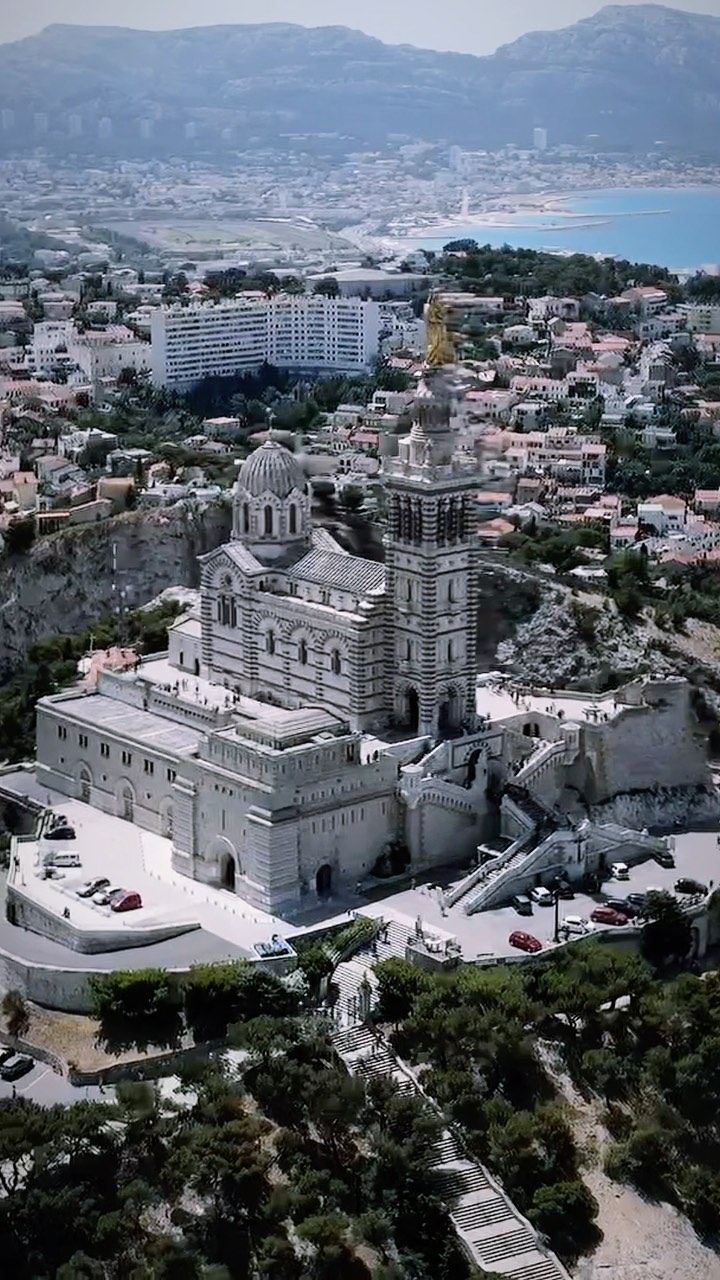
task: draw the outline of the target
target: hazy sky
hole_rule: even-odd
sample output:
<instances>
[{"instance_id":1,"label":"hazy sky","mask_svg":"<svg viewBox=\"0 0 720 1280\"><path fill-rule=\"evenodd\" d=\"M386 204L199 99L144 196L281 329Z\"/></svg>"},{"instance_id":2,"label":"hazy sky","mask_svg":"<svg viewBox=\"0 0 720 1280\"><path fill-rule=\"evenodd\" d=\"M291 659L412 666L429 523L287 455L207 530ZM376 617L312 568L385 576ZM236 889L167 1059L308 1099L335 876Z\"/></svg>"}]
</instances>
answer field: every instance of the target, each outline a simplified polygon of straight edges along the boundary
<instances>
[{"instance_id":1,"label":"hazy sky","mask_svg":"<svg viewBox=\"0 0 720 1280\"><path fill-rule=\"evenodd\" d=\"M0 41L9 41L34 33L50 23L80 23L162 28L229 23L283 21L314 25L337 24L356 27L390 42L404 42L433 48L485 53L529 30L565 26L602 8L600 0L505 0L125 0L121 6L114 0L0 0ZM720 0L674 0L670 7L720 16Z\"/></svg>"}]
</instances>

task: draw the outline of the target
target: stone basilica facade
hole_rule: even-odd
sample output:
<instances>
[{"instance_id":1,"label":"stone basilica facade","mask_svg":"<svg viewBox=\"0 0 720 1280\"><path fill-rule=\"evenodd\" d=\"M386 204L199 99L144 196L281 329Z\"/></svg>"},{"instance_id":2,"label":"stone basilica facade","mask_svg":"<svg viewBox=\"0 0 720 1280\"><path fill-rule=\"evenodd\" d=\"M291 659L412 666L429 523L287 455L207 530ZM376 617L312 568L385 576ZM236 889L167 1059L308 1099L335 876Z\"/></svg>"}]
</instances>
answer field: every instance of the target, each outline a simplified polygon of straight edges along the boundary
<instances>
[{"instance_id":1,"label":"stone basilica facade","mask_svg":"<svg viewBox=\"0 0 720 1280\"><path fill-rule=\"evenodd\" d=\"M488 735L476 724L476 468L456 458L449 397L430 380L419 387L412 430L384 469L389 513L384 565L348 554L326 531L312 527L308 486L295 456L272 439L256 450L240 468L234 499L232 540L201 560L200 606L170 627L168 653L146 659L133 672L103 673L93 693L76 690L42 700L38 707L38 777L42 784L172 838L174 866L184 874L233 891L265 911L290 912L370 876L387 848L404 846L417 870L469 855L478 843L486 802Z\"/></svg>"}]
</instances>

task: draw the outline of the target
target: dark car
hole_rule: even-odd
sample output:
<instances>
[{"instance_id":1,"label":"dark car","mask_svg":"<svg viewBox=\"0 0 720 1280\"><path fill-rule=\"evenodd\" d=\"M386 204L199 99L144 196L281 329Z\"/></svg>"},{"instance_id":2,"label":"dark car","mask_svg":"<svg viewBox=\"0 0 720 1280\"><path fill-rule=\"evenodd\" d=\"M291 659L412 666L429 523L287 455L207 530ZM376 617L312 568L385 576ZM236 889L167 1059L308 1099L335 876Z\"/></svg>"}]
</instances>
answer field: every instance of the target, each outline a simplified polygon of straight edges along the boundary
<instances>
[{"instance_id":1,"label":"dark car","mask_svg":"<svg viewBox=\"0 0 720 1280\"><path fill-rule=\"evenodd\" d=\"M564 900L570 900L574 898L574 891L570 883L562 877L558 877L553 884L558 897Z\"/></svg>"},{"instance_id":2,"label":"dark car","mask_svg":"<svg viewBox=\"0 0 720 1280\"><path fill-rule=\"evenodd\" d=\"M596 923L617 926L627 925L628 921L628 917L624 914L615 910L611 907L607 906L601 906L594 909L591 914L591 920Z\"/></svg>"},{"instance_id":3,"label":"dark car","mask_svg":"<svg viewBox=\"0 0 720 1280\"><path fill-rule=\"evenodd\" d=\"M673 868L675 865L675 860L673 854L668 850L663 850L655 853L654 856L655 861L662 867L667 868Z\"/></svg>"},{"instance_id":4,"label":"dark car","mask_svg":"<svg viewBox=\"0 0 720 1280\"><path fill-rule=\"evenodd\" d=\"M632 892L628 894L626 899L627 903L635 907L641 911L645 906L647 898L647 894L642 892Z\"/></svg>"},{"instance_id":5,"label":"dark car","mask_svg":"<svg viewBox=\"0 0 720 1280\"><path fill-rule=\"evenodd\" d=\"M532 935L523 931L514 931L509 937L509 941L510 945L516 948L529 953L535 953L542 950L542 943Z\"/></svg>"},{"instance_id":6,"label":"dark car","mask_svg":"<svg viewBox=\"0 0 720 1280\"><path fill-rule=\"evenodd\" d=\"M519 915L526 916L533 915L533 906L532 902L528 896L522 894L518 894L513 897L511 904Z\"/></svg>"},{"instance_id":7,"label":"dark car","mask_svg":"<svg viewBox=\"0 0 720 1280\"><path fill-rule=\"evenodd\" d=\"M602 904L608 907L631 919L633 919L640 915L642 908L637 906L628 899L612 898Z\"/></svg>"},{"instance_id":8,"label":"dark car","mask_svg":"<svg viewBox=\"0 0 720 1280\"><path fill-rule=\"evenodd\" d=\"M47 835L47 840L74 840L77 836L74 828L68 825L64 825L51 828Z\"/></svg>"},{"instance_id":9,"label":"dark car","mask_svg":"<svg viewBox=\"0 0 720 1280\"><path fill-rule=\"evenodd\" d=\"M709 888L703 883L691 878L681 878L676 881L674 888L676 893L681 894L706 896Z\"/></svg>"},{"instance_id":10,"label":"dark car","mask_svg":"<svg viewBox=\"0 0 720 1280\"><path fill-rule=\"evenodd\" d=\"M31 1071L34 1065L33 1059L25 1055L13 1054L0 1068L0 1077L6 1081L13 1081L17 1079Z\"/></svg>"}]
</instances>

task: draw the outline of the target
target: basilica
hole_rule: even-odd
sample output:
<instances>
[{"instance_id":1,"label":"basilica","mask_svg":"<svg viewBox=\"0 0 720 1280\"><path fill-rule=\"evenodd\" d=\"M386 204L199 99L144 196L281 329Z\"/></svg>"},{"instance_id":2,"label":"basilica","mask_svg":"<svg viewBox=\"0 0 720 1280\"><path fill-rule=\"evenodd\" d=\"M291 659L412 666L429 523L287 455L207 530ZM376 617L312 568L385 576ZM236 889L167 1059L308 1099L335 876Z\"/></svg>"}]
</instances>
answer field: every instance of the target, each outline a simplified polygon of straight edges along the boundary
<instances>
[{"instance_id":1,"label":"basilica","mask_svg":"<svg viewBox=\"0 0 720 1280\"><path fill-rule=\"evenodd\" d=\"M191 877L232 890L253 905L275 913L291 912L376 874L392 850L417 870L470 855L478 844L485 807L488 745L476 717L476 463L456 457L449 396L439 375L430 374L418 391L412 430L385 466L388 515L384 565L349 554L326 530L312 527L308 484L294 455L272 438L253 452L240 469L234 494L232 541L202 558L200 604L170 627L167 653L146 658L131 672L103 672L93 692L76 689L43 699L38 706L38 780L51 788L172 839L174 867Z\"/></svg>"}]
</instances>

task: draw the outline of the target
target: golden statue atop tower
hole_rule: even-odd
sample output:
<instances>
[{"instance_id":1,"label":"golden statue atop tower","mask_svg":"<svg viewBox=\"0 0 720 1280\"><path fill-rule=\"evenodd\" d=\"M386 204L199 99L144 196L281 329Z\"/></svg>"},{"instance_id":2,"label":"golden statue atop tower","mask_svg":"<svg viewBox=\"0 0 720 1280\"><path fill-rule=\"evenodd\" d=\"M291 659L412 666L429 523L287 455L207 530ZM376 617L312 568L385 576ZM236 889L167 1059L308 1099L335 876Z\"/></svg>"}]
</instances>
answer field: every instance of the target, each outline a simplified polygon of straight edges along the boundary
<instances>
[{"instance_id":1,"label":"golden statue atop tower","mask_svg":"<svg viewBox=\"0 0 720 1280\"><path fill-rule=\"evenodd\" d=\"M446 310L441 295L434 293L429 300L426 312L427 350L426 361L429 367L437 368L457 362L453 338L448 327Z\"/></svg>"}]
</instances>

